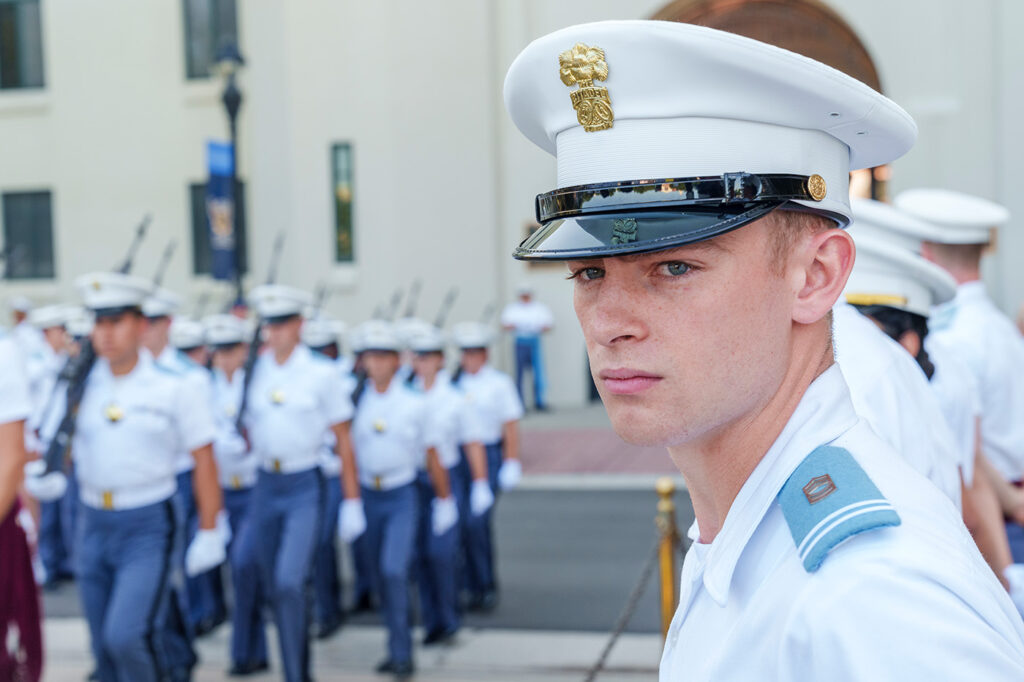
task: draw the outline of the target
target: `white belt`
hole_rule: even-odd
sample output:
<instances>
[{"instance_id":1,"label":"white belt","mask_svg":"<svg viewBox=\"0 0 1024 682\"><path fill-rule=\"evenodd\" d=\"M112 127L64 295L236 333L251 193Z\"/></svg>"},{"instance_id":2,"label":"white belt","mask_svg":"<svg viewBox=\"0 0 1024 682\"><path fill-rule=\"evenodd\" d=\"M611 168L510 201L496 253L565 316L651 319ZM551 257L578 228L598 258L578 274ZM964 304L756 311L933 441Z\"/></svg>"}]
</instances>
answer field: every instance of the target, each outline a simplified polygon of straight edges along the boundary
<instances>
[{"instance_id":1,"label":"white belt","mask_svg":"<svg viewBox=\"0 0 1024 682\"><path fill-rule=\"evenodd\" d=\"M177 487L176 481L172 479L151 484L114 489L101 489L82 484L79 489L80 500L89 507L105 510L122 510L142 507L157 503L168 499L175 494Z\"/></svg>"},{"instance_id":2,"label":"white belt","mask_svg":"<svg viewBox=\"0 0 1024 682\"><path fill-rule=\"evenodd\" d=\"M255 471L250 469L229 475L221 469L220 483L223 490L237 490L250 488L254 485L257 477Z\"/></svg>"},{"instance_id":3,"label":"white belt","mask_svg":"<svg viewBox=\"0 0 1024 682\"><path fill-rule=\"evenodd\" d=\"M417 478L417 471L414 469L405 469L398 471L374 476L370 475L360 475L360 482L362 486L375 491L389 490L403 486L411 483Z\"/></svg>"},{"instance_id":4,"label":"white belt","mask_svg":"<svg viewBox=\"0 0 1024 682\"><path fill-rule=\"evenodd\" d=\"M295 473L312 469L319 467L319 457L317 452L310 455L285 459L275 458L263 458L261 465L264 471L271 473Z\"/></svg>"}]
</instances>

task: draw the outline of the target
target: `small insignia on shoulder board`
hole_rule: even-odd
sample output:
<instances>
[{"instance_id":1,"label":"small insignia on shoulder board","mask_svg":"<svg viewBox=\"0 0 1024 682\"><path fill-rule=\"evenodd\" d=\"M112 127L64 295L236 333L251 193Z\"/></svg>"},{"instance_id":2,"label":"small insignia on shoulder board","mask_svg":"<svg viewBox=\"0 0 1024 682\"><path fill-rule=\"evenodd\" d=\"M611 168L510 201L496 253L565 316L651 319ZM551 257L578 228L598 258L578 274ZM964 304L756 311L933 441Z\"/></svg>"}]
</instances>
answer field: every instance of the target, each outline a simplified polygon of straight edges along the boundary
<instances>
[{"instance_id":1,"label":"small insignia on shoulder board","mask_svg":"<svg viewBox=\"0 0 1024 682\"><path fill-rule=\"evenodd\" d=\"M779 494L778 500L805 569L809 572L815 572L832 549L845 540L858 533L901 524L900 517L890 502L884 498L871 480L848 451L839 447L823 446L816 449L795 469Z\"/></svg>"}]
</instances>

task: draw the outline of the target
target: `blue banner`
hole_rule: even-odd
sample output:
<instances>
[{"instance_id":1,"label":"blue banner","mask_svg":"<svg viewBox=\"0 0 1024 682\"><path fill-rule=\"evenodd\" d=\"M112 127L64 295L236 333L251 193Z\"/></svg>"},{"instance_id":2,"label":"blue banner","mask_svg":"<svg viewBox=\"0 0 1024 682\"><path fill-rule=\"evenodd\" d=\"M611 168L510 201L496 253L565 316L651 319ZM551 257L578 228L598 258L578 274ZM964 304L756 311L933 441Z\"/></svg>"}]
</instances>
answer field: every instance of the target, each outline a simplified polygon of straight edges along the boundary
<instances>
[{"instance_id":1,"label":"blue banner","mask_svg":"<svg viewBox=\"0 0 1024 682\"><path fill-rule=\"evenodd\" d=\"M211 273L214 279L223 280L233 280L235 276L235 259L236 237L234 227L234 189L232 185L233 156L231 144L217 141L207 141L207 155L209 175L206 192L206 211L208 220L211 254Z\"/></svg>"}]
</instances>

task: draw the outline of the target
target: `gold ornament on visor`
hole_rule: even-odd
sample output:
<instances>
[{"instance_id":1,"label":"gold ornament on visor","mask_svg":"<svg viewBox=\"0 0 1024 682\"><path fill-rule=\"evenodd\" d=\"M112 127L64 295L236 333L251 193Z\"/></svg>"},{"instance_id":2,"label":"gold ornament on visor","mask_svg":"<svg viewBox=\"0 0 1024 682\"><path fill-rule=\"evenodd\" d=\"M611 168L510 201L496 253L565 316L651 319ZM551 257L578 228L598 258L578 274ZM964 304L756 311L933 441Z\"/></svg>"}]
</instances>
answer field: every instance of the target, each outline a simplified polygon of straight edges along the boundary
<instances>
[{"instance_id":1,"label":"gold ornament on visor","mask_svg":"<svg viewBox=\"0 0 1024 682\"><path fill-rule=\"evenodd\" d=\"M820 201L824 199L827 193L827 184L823 177L817 174L812 174L807 181L807 186L808 192L815 201Z\"/></svg>"},{"instance_id":2,"label":"gold ornament on visor","mask_svg":"<svg viewBox=\"0 0 1024 682\"><path fill-rule=\"evenodd\" d=\"M594 81L605 81L608 76L608 67L603 49L579 43L559 55L560 78L566 86L579 85L579 89L569 93L579 122L587 132L594 132L611 128L615 119L607 88L594 85Z\"/></svg>"}]
</instances>

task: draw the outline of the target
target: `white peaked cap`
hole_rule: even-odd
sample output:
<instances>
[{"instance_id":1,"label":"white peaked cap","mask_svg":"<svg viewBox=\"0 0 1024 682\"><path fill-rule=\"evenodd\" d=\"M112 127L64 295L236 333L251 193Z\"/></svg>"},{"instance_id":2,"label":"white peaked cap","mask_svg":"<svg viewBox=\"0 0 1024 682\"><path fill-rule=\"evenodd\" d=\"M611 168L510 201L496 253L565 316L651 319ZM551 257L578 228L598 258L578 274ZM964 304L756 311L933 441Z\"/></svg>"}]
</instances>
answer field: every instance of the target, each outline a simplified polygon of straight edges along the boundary
<instances>
[{"instance_id":1,"label":"white peaked cap","mask_svg":"<svg viewBox=\"0 0 1024 682\"><path fill-rule=\"evenodd\" d=\"M249 342L252 337L252 331L249 324L244 320L230 314L207 315L202 321L204 329L206 343L216 346Z\"/></svg>"},{"instance_id":2,"label":"white peaked cap","mask_svg":"<svg viewBox=\"0 0 1024 682\"><path fill-rule=\"evenodd\" d=\"M931 228L930 233L922 237L926 241L951 244L984 244L990 241L992 229L1002 226L1009 221L1010 213L1004 206L980 197L950 190L927 188L906 190L895 197L894 203L896 207L927 223Z\"/></svg>"},{"instance_id":3,"label":"white peaked cap","mask_svg":"<svg viewBox=\"0 0 1024 682\"><path fill-rule=\"evenodd\" d=\"M383 320L370 320L360 325L357 330L358 352L373 351L400 351L402 347L402 342L393 324Z\"/></svg>"},{"instance_id":4,"label":"white peaked cap","mask_svg":"<svg viewBox=\"0 0 1024 682\"><path fill-rule=\"evenodd\" d=\"M93 311L100 311L133 307L140 307L152 291L152 282L144 278L116 272L103 271L84 275L76 279L75 284L83 299L85 306Z\"/></svg>"},{"instance_id":5,"label":"white peaked cap","mask_svg":"<svg viewBox=\"0 0 1024 682\"><path fill-rule=\"evenodd\" d=\"M722 175L732 173L818 175L825 180L825 196L819 201L798 201L811 209L849 218L848 175L851 170L882 165L904 155L916 141L917 129L913 119L895 103L854 78L807 57L745 37L705 27L673 22L643 20L602 22L570 26L540 38L528 45L510 66L504 86L505 104L513 121L529 140L556 156L558 188L600 183ZM606 88L614 120L608 129L589 131L582 126L570 97L576 85L567 86L561 79L559 55L578 46L601 49L607 76L593 85Z\"/></svg>"},{"instance_id":6,"label":"white peaked cap","mask_svg":"<svg viewBox=\"0 0 1024 682\"><path fill-rule=\"evenodd\" d=\"M896 245L914 253L920 253L921 242L934 232L934 228L916 217L889 204L870 199L853 197L851 201L853 212L853 221L850 230L856 243L864 236L870 236Z\"/></svg>"},{"instance_id":7,"label":"white peaked cap","mask_svg":"<svg viewBox=\"0 0 1024 682\"><path fill-rule=\"evenodd\" d=\"M83 307L75 306L69 306L68 318L65 326L68 334L75 337L84 337L90 335L94 325L94 318L90 311Z\"/></svg>"},{"instance_id":8,"label":"white peaked cap","mask_svg":"<svg viewBox=\"0 0 1024 682\"><path fill-rule=\"evenodd\" d=\"M307 346L315 348L326 346L333 343L337 343L346 330L345 322L321 315L305 320L302 331L302 340Z\"/></svg>"},{"instance_id":9,"label":"white peaked cap","mask_svg":"<svg viewBox=\"0 0 1024 682\"><path fill-rule=\"evenodd\" d=\"M430 323L422 319L414 317L405 317L399 319L394 322L394 328L404 346L408 346L412 338L429 331L432 327Z\"/></svg>"},{"instance_id":10,"label":"white peaked cap","mask_svg":"<svg viewBox=\"0 0 1024 682\"><path fill-rule=\"evenodd\" d=\"M296 288L283 285L273 284L269 285L261 285L251 290L249 298L254 304L260 316L264 318L277 318L295 315L301 315L304 310L313 303L313 298L309 293Z\"/></svg>"},{"instance_id":11,"label":"white peaked cap","mask_svg":"<svg viewBox=\"0 0 1024 682\"><path fill-rule=\"evenodd\" d=\"M75 313L75 307L62 304L55 304L36 308L30 311L28 315L28 322L40 330L56 327L63 327L67 322L71 314Z\"/></svg>"},{"instance_id":12,"label":"white peaked cap","mask_svg":"<svg viewBox=\"0 0 1024 682\"><path fill-rule=\"evenodd\" d=\"M444 333L437 327L430 325L430 326L420 329L417 334L410 339L408 346L412 351L419 353L440 352L444 352L446 345L446 339Z\"/></svg>"},{"instance_id":13,"label":"white peaked cap","mask_svg":"<svg viewBox=\"0 0 1024 682\"><path fill-rule=\"evenodd\" d=\"M906 249L874 236L855 237L857 248L855 265L844 291L846 302L856 305L881 305L896 308L928 317L932 307L952 299L956 291L956 281L943 269Z\"/></svg>"},{"instance_id":14,"label":"white peaked cap","mask_svg":"<svg viewBox=\"0 0 1024 682\"><path fill-rule=\"evenodd\" d=\"M176 293L164 288L160 288L153 292L151 296L145 300L142 306L142 311L145 316L150 318L174 315L180 308L183 302L182 297Z\"/></svg>"},{"instance_id":15,"label":"white peaked cap","mask_svg":"<svg viewBox=\"0 0 1024 682\"><path fill-rule=\"evenodd\" d=\"M172 346L179 349L190 349L199 347L205 345L206 341L205 328L201 322L187 317L175 317L172 322L169 332L169 341Z\"/></svg>"},{"instance_id":16,"label":"white peaked cap","mask_svg":"<svg viewBox=\"0 0 1024 682\"><path fill-rule=\"evenodd\" d=\"M8 302L10 309L17 312L26 313L32 310L33 306L31 299L23 295L16 295L11 297Z\"/></svg>"},{"instance_id":17,"label":"white peaked cap","mask_svg":"<svg viewBox=\"0 0 1024 682\"><path fill-rule=\"evenodd\" d=\"M453 326L452 333L452 337L455 343L460 349L487 348L491 343L493 339L493 334L489 326L485 324L477 322L462 322Z\"/></svg>"}]
</instances>

